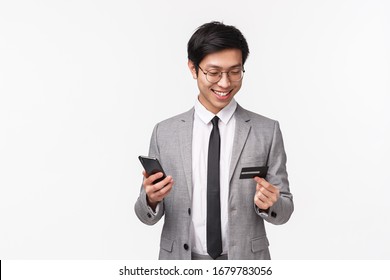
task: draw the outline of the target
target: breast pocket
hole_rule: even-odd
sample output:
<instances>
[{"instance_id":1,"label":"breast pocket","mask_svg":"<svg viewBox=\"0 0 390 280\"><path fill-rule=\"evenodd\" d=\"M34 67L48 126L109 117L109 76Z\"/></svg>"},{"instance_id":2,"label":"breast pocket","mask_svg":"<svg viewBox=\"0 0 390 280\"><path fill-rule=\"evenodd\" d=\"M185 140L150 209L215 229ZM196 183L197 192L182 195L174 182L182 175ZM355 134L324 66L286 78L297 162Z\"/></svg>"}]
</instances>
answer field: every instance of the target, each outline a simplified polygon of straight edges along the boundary
<instances>
[{"instance_id":1,"label":"breast pocket","mask_svg":"<svg viewBox=\"0 0 390 280\"><path fill-rule=\"evenodd\" d=\"M244 155L241 159L241 167L252 167L261 166L265 166L267 162L266 161L266 157L262 155L258 155L260 156L254 156L246 157Z\"/></svg>"}]
</instances>

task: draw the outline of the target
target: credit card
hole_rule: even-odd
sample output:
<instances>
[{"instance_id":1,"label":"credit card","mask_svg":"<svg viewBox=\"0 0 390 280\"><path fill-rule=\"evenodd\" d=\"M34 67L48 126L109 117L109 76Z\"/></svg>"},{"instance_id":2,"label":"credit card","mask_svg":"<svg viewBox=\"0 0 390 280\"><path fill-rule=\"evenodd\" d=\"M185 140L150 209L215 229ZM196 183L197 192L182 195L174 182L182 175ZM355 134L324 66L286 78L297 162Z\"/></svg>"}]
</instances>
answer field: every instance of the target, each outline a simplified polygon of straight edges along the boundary
<instances>
[{"instance_id":1,"label":"credit card","mask_svg":"<svg viewBox=\"0 0 390 280\"><path fill-rule=\"evenodd\" d=\"M242 168L240 175L240 179L251 179L257 176L257 177L264 178L266 177L268 169L268 166L264 166L260 167L246 167Z\"/></svg>"}]
</instances>

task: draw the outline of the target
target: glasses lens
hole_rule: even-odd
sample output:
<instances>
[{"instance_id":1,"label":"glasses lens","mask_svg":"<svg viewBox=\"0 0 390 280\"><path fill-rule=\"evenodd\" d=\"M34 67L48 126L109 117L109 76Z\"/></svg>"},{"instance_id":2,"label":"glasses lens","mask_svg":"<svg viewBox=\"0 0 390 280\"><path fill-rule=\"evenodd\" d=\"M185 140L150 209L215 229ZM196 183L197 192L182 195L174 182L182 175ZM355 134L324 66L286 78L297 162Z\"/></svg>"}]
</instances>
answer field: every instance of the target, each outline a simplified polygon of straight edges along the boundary
<instances>
[{"instance_id":1,"label":"glasses lens","mask_svg":"<svg viewBox=\"0 0 390 280\"><path fill-rule=\"evenodd\" d=\"M221 78L222 77L222 73L219 71L209 71L208 73L207 71L206 77L209 82L214 83L218 82Z\"/></svg>"},{"instance_id":2,"label":"glasses lens","mask_svg":"<svg viewBox=\"0 0 390 280\"><path fill-rule=\"evenodd\" d=\"M240 69L234 69L230 71L229 70L228 74L231 81L240 81L242 79L243 75L243 71Z\"/></svg>"}]
</instances>

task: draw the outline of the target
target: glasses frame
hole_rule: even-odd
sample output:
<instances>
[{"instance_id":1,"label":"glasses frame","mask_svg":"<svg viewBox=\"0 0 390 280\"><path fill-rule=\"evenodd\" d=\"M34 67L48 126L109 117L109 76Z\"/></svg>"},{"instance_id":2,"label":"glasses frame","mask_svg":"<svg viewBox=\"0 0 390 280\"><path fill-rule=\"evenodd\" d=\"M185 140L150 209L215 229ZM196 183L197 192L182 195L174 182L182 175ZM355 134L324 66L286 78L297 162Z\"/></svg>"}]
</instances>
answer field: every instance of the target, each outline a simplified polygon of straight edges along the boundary
<instances>
[{"instance_id":1,"label":"glasses frame","mask_svg":"<svg viewBox=\"0 0 390 280\"><path fill-rule=\"evenodd\" d=\"M243 68L241 69L242 75L240 79L238 80L231 80L229 73L229 72L233 70L225 71L217 71L220 72L219 79L216 81L215 82L209 81L208 76L207 74L211 71L206 71L201 68L199 64L198 67L205 76L207 81L214 84L219 82L222 78L223 74L226 73L228 78L231 82L238 82L242 80L244 76L245 72L245 69Z\"/></svg>"}]
</instances>

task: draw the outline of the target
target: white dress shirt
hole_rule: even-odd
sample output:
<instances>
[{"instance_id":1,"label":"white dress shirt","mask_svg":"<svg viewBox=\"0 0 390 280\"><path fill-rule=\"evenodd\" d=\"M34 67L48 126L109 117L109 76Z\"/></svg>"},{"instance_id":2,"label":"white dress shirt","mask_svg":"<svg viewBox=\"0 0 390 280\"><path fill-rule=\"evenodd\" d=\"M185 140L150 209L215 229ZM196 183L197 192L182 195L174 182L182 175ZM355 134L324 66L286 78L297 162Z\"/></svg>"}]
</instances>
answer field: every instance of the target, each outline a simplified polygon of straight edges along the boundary
<instances>
[{"instance_id":1,"label":"white dress shirt","mask_svg":"<svg viewBox=\"0 0 390 280\"><path fill-rule=\"evenodd\" d=\"M209 111L197 100L195 106L192 146L192 179L193 187L191 236L192 242L192 252L204 255L208 255L207 250L206 227L207 215L207 174L208 152L209 140L212 127L211 121L215 115ZM220 160L220 192L222 244L223 254L227 254L228 244L228 206L229 184L229 174L236 122L234 115L237 105L236 101L234 99L216 115L219 117L219 128L221 141Z\"/></svg>"}]
</instances>

